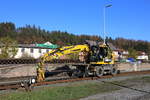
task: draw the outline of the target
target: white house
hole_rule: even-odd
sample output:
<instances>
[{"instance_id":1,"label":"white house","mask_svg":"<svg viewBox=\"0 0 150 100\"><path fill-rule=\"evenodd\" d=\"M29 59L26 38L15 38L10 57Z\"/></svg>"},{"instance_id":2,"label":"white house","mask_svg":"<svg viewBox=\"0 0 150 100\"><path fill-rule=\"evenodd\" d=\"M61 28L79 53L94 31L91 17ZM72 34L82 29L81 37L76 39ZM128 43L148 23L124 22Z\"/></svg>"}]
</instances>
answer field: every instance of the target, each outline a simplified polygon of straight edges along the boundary
<instances>
[{"instance_id":1,"label":"white house","mask_svg":"<svg viewBox=\"0 0 150 100\"><path fill-rule=\"evenodd\" d=\"M17 49L17 53L14 58L33 58L37 59L38 58L47 52L48 52L53 49L54 49L54 45L56 48L56 45L50 44L52 45L48 44L38 44L41 46L39 46L35 44L20 44L16 47ZM1 50L0 48L0 52L1 54Z\"/></svg>"},{"instance_id":2,"label":"white house","mask_svg":"<svg viewBox=\"0 0 150 100\"><path fill-rule=\"evenodd\" d=\"M140 52L138 57L137 55L137 60L146 60L147 62L148 58L148 54L147 56L145 52L141 52Z\"/></svg>"},{"instance_id":3,"label":"white house","mask_svg":"<svg viewBox=\"0 0 150 100\"><path fill-rule=\"evenodd\" d=\"M53 49L48 48L36 47L37 46L27 45L19 45L18 47L18 51L15 57L16 58L28 57L32 57L36 59L37 58L38 58L44 54L45 53Z\"/></svg>"}]
</instances>

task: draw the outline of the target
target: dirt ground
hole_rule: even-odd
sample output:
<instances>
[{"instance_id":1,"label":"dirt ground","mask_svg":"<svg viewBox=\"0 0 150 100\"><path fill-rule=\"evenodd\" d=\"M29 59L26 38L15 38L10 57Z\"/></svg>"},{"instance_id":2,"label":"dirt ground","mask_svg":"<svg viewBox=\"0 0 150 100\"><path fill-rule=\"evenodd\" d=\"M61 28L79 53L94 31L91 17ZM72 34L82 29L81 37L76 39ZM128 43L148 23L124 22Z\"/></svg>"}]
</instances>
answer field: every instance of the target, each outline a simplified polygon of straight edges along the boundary
<instances>
[{"instance_id":1,"label":"dirt ground","mask_svg":"<svg viewBox=\"0 0 150 100\"><path fill-rule=\"evenodd\" d=\"M19 77L28 76L36 76L36 65L34 64L18 64L16 65L0 65L0 79L3 78ZM122 64L118 64L118 68L121 72L136 71L146 70L150 70L150 64L142 64L136 65L128 63L120 63ZM52 65L49 64L44 65L46 66L46 70L50 71L55 69L56 68L63 66L63 64L58 65L54 64L53 65L51 64Z\"/></svg>"},{"instance_id":2,"label":"dirt ground","mask_svg":"<svg viewBox=\"0 0 150 100\"><path fill-rule=\"evenodd\" d=\"M122 72L126 72L135 71L139 71L150 70L150 64L148 63L140 63L142 64L134 63L120 63L122 64L118 64L118 69Z\"/></svg>"},{"instance_id":3,"label":"dirt ground","mask_svg":"<svg viewBox=\"0 0 150 100\"><path fill-rule=\"evenodd\" d=\"M3 78L19 77L32 76L36 76L37 75L36 70L37 66L34 64L14 64L12 65L0 65L0 79ZM46 71L47 70L53 70L58 67L63 66L61 65L49 64L45 64Z\"/></svg>"},{"instance_id":4,"label":"dirt ground","mask_svg":"<svg viewBox=\"0 0 150 100\"><path fill-rule=\"evenodd\" d=\"M26 64L28 65L22 64L19 64L15 65L4 65L2 66L1 64L0 69L0 78L6 78L17 77L32 76L36 75L36 67L31 67L34 65Z\"/></svg>"}]
</instances>

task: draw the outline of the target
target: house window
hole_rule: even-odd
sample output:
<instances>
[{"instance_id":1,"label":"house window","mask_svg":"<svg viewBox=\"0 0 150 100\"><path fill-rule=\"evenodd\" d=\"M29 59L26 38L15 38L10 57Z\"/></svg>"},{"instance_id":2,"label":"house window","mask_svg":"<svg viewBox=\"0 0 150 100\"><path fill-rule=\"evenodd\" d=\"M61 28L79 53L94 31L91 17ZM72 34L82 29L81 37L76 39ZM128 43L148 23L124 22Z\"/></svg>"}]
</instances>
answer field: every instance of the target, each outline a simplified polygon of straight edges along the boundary
<instances>
[{"instance_id":1,"label":"house window","mask_svg":"<svg viewBox=\"0 0 150 100\"><path fill-rule=\"evenodd\" d=\"M41 53L41 49L39 49L39 53Z\"/></svg>"},{"instance_id":2,"label":"house window","mask_svg":"<svg viewBox=\"0 0 150 100\"><path fill-rule=\"evenodd\" d=\"M21 50L22 54L25 50L25 48L22 48Z\"/></svg>"},{"instance_id":3,"label":"house window","mask_svg":"<svg viewBox=\"0 0 150 100\"><path fill-rule=\"evenodd\" d=\"M32 47L30 50L30 53L34 53L34 49Z\"/></svg>"}]
</instances>

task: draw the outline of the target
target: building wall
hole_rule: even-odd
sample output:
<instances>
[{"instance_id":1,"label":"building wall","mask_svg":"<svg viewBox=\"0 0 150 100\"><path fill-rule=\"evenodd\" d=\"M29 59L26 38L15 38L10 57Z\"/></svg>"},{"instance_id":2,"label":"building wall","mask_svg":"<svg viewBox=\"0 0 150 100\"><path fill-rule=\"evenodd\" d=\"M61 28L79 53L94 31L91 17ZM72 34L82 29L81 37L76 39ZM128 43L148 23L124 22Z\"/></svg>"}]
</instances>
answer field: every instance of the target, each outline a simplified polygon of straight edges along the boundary
<instances>
[{"instance_id":1,"label":"building wall","mask_svg":"<svg viewBox=\"0 0 150 100\"><path fill-rule=\"evenodd\" d=\"M38 58L44 54L45 53L53 49L48 49L34 48L20 48L19 46L18 51L15 57L16 58L29 57L31 57L37 59Z\"/></svg>"},{"instance_id":2,"label":"building wall","mask_svg":"<svg viewBox=\"0 0 150 100\"><path fill-rule=\"evenodd\" d=\"M117 60L119 56L118 51L113 51L115 56L115 60Z\"/></svg>"},{"instance_id":3,"label":"building wall","mask_svg":"<svg viewBox=\"0 0 150 100\"><path fill-rule=\"evenodd\" d=\"M142 56L138 56L137 59L142 60L148 60L148 55L140 55Z\"/></svg>"}]
</instances>

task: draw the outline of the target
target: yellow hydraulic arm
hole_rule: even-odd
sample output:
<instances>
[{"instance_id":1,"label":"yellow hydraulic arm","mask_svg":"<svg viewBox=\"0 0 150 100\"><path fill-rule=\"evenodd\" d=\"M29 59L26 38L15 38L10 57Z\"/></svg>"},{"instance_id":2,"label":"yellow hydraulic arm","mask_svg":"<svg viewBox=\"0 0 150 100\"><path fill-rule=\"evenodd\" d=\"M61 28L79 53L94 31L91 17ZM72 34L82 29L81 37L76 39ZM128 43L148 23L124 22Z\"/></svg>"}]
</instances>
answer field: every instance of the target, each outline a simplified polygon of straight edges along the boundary
<instances>
[{"instance_id":1,"label":"yellow hydraulic arm","mask_svg":"<svg viewBox=\"0 0 150 100\"><path fill-rule=\"evenodd\" d=\"M45 74L45 70L44 65L45 61L50 61L54 59L59 59L61 56L70 54L77 53L84 51L89 52L89 46L85 44L83 45L79 45L69 46L65 46L61 48L59 48L52 50L47 53L46 53L41 57L39 62L37 66L37 81L39 82L44 80L45 79L45 75L43 74Z\"/></svg>"}]
</instances>

